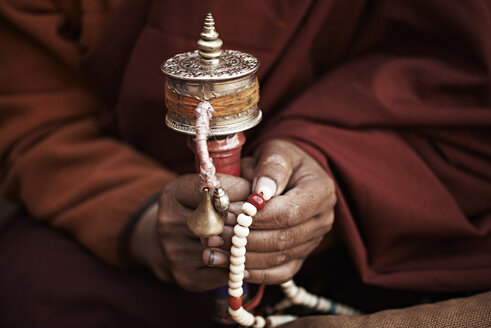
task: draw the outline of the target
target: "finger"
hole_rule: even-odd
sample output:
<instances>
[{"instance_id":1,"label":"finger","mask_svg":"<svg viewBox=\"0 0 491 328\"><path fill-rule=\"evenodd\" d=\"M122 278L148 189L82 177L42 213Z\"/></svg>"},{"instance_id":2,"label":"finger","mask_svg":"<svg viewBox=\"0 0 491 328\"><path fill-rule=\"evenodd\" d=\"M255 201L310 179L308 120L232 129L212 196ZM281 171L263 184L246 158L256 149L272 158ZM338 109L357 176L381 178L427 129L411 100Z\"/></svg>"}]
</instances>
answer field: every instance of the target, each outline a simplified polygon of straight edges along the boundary
<instances>
[{"instance_id":1,"label":"finger","mask_svg":"<svg viewBox=\"0 0 491 328\"><path fill-rule=\"evenodd\" d=\"M296 186L288 191L283 195L272 198L265 206L263 210L258 212L254 218L253 227L257 229L275 229L299 225L312 217L332 208L336 202L336 198L331 180L312 174L298 179Z\"/></svg>"},{"instance_id":2,"label":"finger","mask_svg":"<svg viewBox=\"0 0 491 328\"><path fill-rule=\"evenodd\" d=\"M246 254L246 260L245 265L248 270L257 269L266 269L282 265L296 259L305 259L319 244L322 240L324 236L322 236L310 240L303 244L301 244L287 250L283 251L264 253L253 252L249 251Z\"/></svg>"},{"instance_id":3,"label":"finger","mask_svg":"<svg viewBox=\"0 0 491 328\"><path fill-rule=\"evenodd\" d=\"M188 174L179 177L171 183L169 188L164 188L164 192L174 194L177 201L188 208L196 208L202 199L202 194L200 188L200 180L198 174ZM218 173L217 177L220 181L222 187L226 190L231 202L242 200L246 199L250 191L250 182L242 178Z\"/></svg>"},{"instance_id":4,"label":"finger","mask_svg":"<svg viewBox=\"0 0 491 328\"><path fill-rule=\"evenodd\" d=\"M157 218L158 222L157 228L159 235L163 238L171 238L175 236L180 232L183 236L187 238L196 239L197 237L187 228L186 223L192 212L189 208L185 207L171 198L166 198L165 200L161 200L160 206L161 210L159 213Z\"/></svg>"},{"instance_id":5,"label":"finger","mask_svg":"<svg viewBox=\"0 0 491 328\"><path fill-rule=\"evenodd\" d=\"M202 256L202 260L204 264L208 266L219 267L225 268L228 267L229 259L229 253L216 248L207 248L203 251Z\"/></svg>"},{"instance_id":6,"label":"finger","mask_svg":"<svg viewBox=\"0 0 491 328\"><path fill-rule=\"evenodd\" d=\"M334 213L331 211L312 218L304 224L282 229L270 230L261 230L251 229L247 239L247 250L253 252L266 252L283 251L304 243L313 238L323 237L328 232L332 229L332 225L334 220ZM234 232L232 226L225 226L221 236L223 239L223 244L217 247L228 251L232 245L232 239Z\"/></svg>"},{"instance_id":7,"label":"finger","mask_svg":"<svg viewBox=\"0 0 491 328\"><path fill-rule=\"evenodd\" d=\"M257 162L255 158L253 157L245 157L241 159L241 176L246 179L250 181L252 181L254 177L254 170Z\"/></svg>"},{"instance_id":8,"label":"finger","mask_svg":"<svg viewBox=\"0 0 491 328\"><path fill-rule=\"evenodd\" d=\"M229 226L225 225L222 234L220 235L222 238L224 242L223 245L219 246L220 248L224 250L229 251L232 244L232 241L231 241L234 234L233 228L235 227L233 226Z\"/></svg>"},{"instance_id":9,"label":"finger","mask_svg":"<svg viewBox=\"0 0 491 328\"><path fill-rule=\"evenodd\" d=\"M200 237L200 241L203 246L208 247L219 247L224 246L223 232L222 231L222 235L218 236L206 237ZM233 233L233 226L237 223L236 216L232 213L228 212L226 217L222 217L224 220L224 230L225 234L224 234L228 239L232 239L231 238L230 234Z\"/></svg>"},{"instance_id":10,"label":"finger","mask_svg":"<svg viewBox=\"0 0 491 328\"><path fill-rule=\"evenodd\" d=\"M250 193L251 189L251 183L247 180L243 178L225 174L217 173L217 176L221 183L222 188L227 192L231 202L243 201L247 198Z\"/></svg>"},{"instance_id":11,"label":"finger","mask_svg":"<svg viewBox=\"0 0 491 328\"><path fill-rule=\"evenodd\" d=\"M251 283L258 284L280 284L289 280L297 273L301 266L303 262L302 260L296 259L282 265L267 269L247 269L248 274L247 275L246 281Z\"/></svg>"},{"instance_id":12,"label":"finger","mask_svg":"<svg viewBox=\"0 0 491 328\"><path fill-rule=\"evenodd\" d=\"M283 251L304 243L313 238L321 237L331 230L334 218L333 212L314 217L307 221L303 224L288 228L276 230L259 230L251 229L248 237L247 238L247 250L253 252L264 252ZM224 239L224 243L223 247L227 247L229 242L228 236Z\"/></svg>"},{"instance_id":13,"label":"finger","mask_svg":"<svg viewBox=\"0 0 491 328\"><path fill-rule=\"evenodd\" d=\"M204 248L198 240L185 237L182 234L186 228L180 228L174 235L162 236L160 241L167 259L169 262L171 267L175 266L188 265L202 266L201 260L201 256Z\"/></svg>"},{"instance_id":14,"label":"finger","mask_svg":"<svg viewBox=\"0 0 491 328\"><path fill-rule=\"evenodd\" d=\"M237 222L236 215L232 212L228 212L226 216L222 219L224 219L224 224L227 225L232 226L236 224ZM232 204L234 204L233 202Z\"/></svg>"},{"instance_id":15,"label":"finger","mask_svg":"<svg viewBox=\"0 0 491 328\"><path fill-rule=\"evenodd\" d=\"M239 215L239 214L243 212L242 209L242 205L243 207L244 202L231 202L229 208L229 212L233 213L235 216L235 217Z\"/></svg>"},{"instance_id":16,"label":"finger","mask_svg":"<svg viewBox=\"0 0 491 328\"><path fill-rule=\"evenodd\" d=\"M198 174L187 174L181 176L169 184L171 188L164 188L164 192L174 195L175 200L181 204L189 208L196 208L203 197L200 188L200 180Z\"/></svg>"},{"instance_id":17,"label":"finger","mask_svg":"<svg viewBox=\"0 0 491 328\"><path fill-rule=\"evenodd\" d=\"M201 236L200 241L203 246L208 247L218 247L223 246L224 242L223 238L220 236L213 236L211 237L206 237L208 238L202 237Z\"/></svg>"},{"instance_id":18,"label":"finger","mask_svg":"<svg viewBox=\"0 0 491 328\"><path fill-rule=\"evenodd\" d=\"M259 150L256 156L258 159L254 174L253 187L253 191L257 193L263 193L264 198L267 200L272 196L281 194L285 188L295 167L297 166L300 160L300 157L292 144L288 142L277 140L265 143Z\"/></svg>"}]
</instances>

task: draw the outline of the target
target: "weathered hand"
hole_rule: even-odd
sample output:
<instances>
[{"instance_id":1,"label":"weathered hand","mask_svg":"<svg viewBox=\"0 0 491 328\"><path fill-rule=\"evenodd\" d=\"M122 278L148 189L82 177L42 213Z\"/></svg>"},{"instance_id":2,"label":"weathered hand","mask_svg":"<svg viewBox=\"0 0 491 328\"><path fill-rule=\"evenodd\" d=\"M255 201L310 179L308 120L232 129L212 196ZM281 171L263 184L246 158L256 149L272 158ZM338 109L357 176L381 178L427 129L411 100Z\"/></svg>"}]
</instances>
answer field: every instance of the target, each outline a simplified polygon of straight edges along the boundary
<instances>
[{"instance_id":1,"label":"weathered hand","mask_svg":"<svg viewBox=\"0 0 491 328\"><path fill-rule=\"evenodd\" d=\"M199 239L190 232L186 225L187 220L202 199L199 190L199 178L195 173L179 177L164 187L159 201L158 212L156 208L149 210L135 229L131 244L131 249L134 256L152 269L159 278L165 281L175 281L182 287L188 290L195 291L209 290L227 284L228 270L218 267L208 266L203 263L202 257L204 248ZM225 175L218 175L223 187L227 190L231 201L243 200L250 193L250 184L246 179Z\"/></svg>"},{"instance_id":2,"label":"weathered hand","mask_svg":"<svg viewBox=\"0 0 491 328\"><path fill-rule=\"evenodd\" d=\"M262 145L255 154L253 159L244 159L243 164L244 176L253 181L253 190L258 193L264 186L272 190L274 197L269 200L264 209L256 214L248 238L246 258L246 280L255 283L277 284L289 280L300 268L304 260L318 245L332 226L334 215L333 207L336 201L334 184L331 178L319 164L309 155L292 143L280 140L272 140ZM233 229L229 225L222 233L224 254L229 256L225 250L229 248ZM241 211L242 201L231 204L231 211L237 216ZM216 246L222 243L219 239L214 239ZM209 254L205 251L204 258L205 262ZM220 261L222 266L229 265ZM227 224L233 224L229 218Z\"/></svg>"}]
</instances>

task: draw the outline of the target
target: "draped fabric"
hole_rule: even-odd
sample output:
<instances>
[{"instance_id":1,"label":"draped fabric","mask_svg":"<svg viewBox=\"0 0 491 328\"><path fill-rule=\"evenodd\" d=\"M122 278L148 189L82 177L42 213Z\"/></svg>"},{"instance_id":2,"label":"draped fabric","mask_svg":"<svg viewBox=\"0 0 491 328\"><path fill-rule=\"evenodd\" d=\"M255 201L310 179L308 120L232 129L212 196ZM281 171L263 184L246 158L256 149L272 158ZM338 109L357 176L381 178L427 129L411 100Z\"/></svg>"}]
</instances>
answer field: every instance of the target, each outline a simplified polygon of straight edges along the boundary
<instances>
[{"instance_id":1,"label":"draped fabric","mask_svg":"<svg viewBox=\"0 0 491 328\"><path fill-rule=\"evenodd\" d=\"M177 53L195 49L205 12L212 11L225 48L245 51L260 59L261 108L265 117L262 124L248 133L249 150L265 139L284 138L295 142L320 162L336 181L339 201L336 208L335 228L348 249L364 282L384 287L430 291L465 291L491 288L491 34L491 11L487 1L312 1L146 1L124 1L107 21L104 29L87 18L109 10L104 6L87 8L88 1L80 1L77 11L59 7L58 2L46 1L44 12L26 0L20 5L0 4L6 23L2 23L12 50L1 49L7 59L20 49L24 60L11 60L2 69L0 101L2 124L0 132L1 169L6 194L24 203L34 217L46 220L70 232L100 257L113 262L118 233L134 208L176 173L193 170L193 159L185 144L185 138L163 127L163 76L159 69L161 62ZM76 33L61 37L59 26L71 26ZM74 175L83 180L72 189ZM38 25L50 33L39 33Z\"/></svg>"}]
</instances>

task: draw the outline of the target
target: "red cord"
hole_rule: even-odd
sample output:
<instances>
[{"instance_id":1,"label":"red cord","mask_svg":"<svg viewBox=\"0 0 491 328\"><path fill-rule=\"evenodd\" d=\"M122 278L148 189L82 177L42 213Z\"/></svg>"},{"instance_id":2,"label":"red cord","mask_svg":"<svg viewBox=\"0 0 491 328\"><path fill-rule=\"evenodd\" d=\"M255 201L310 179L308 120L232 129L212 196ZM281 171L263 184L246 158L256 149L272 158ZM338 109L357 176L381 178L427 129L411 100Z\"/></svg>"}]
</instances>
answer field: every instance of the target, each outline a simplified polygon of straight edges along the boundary
<instances>
[{"instance_id":1,"label":"red cord","mask_svg":"<svg viewBox=\"0 0 491 328\"><path fill-rule=\"evenodd\" d=\"M245 310L250 311L256 307L258 306L261 301L264 294L265 286L264 284L260 284L258 290L256 294L248 303L243 306Z\"/></svg>"}]
</instances>

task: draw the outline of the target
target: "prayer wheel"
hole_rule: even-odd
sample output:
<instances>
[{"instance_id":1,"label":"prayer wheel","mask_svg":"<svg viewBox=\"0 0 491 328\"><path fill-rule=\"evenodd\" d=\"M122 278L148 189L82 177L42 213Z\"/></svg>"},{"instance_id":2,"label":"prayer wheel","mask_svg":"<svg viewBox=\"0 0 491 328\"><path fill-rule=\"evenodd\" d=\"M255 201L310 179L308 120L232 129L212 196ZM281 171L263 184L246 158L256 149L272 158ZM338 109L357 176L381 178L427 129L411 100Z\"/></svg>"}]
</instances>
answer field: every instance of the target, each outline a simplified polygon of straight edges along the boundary
<instances>
[{"instance_id":1,"label":"prayer wheel","mask_svg":"<svg viewBox=\"0 0 491 328\"><path fill-rule=\"evenodd\" d=\"M258 107L259 93L259 85L256 75L259 65L258 59L246 53L232 50L221 50L222 42L218 37L212 15L209 12L206 16L203 30L197 44L199 50L178 54L164 62L161 68L166 77L165 94L165 104L168 110L165 119L166 125L173 130L189 135L188 145L197 155L197 143L194 138L196 134L196 123L195 111L200 102L208 101L214 110L209 122L207 148L217 172L240 176L240 152L245 140L244 131L253 127L261 121L262 113ZM211 205L209 190L204 190L202 203L187 222L189 228L196 236L205 237L219 234L224 225L218 221ZM227 313L228 301L227 287L216 289L215 305L216 309L214 318L221 322ZM197 168L199 173L199 159L196 155ZM244 282L244 292L248 285ZM213 195L218 194L216 189Z\"/></svg>"},{"instance_id":2,"label":"prayer wheel","mask_svg":"<svg viewBox=\"0 0 491 328\"><path fill-rule=\"evenodd\" d=\"M195 134L195 122L194 111L199 102L203 100L208 100L215 110L210 123L209 137L221 137L233 135L253 127L260 122L262 115L257 105L259 98L259 87L256 76L259 65L258 59L248 54L232 50L221 50L222 42L218 37L212 15L208 13L206 17L203 31L196 51L178 54L163 63L162 70L166 77L165 102L167 108L166 123L168 127L179 132L191 135Z\"/></svg>"}]
</instances>

